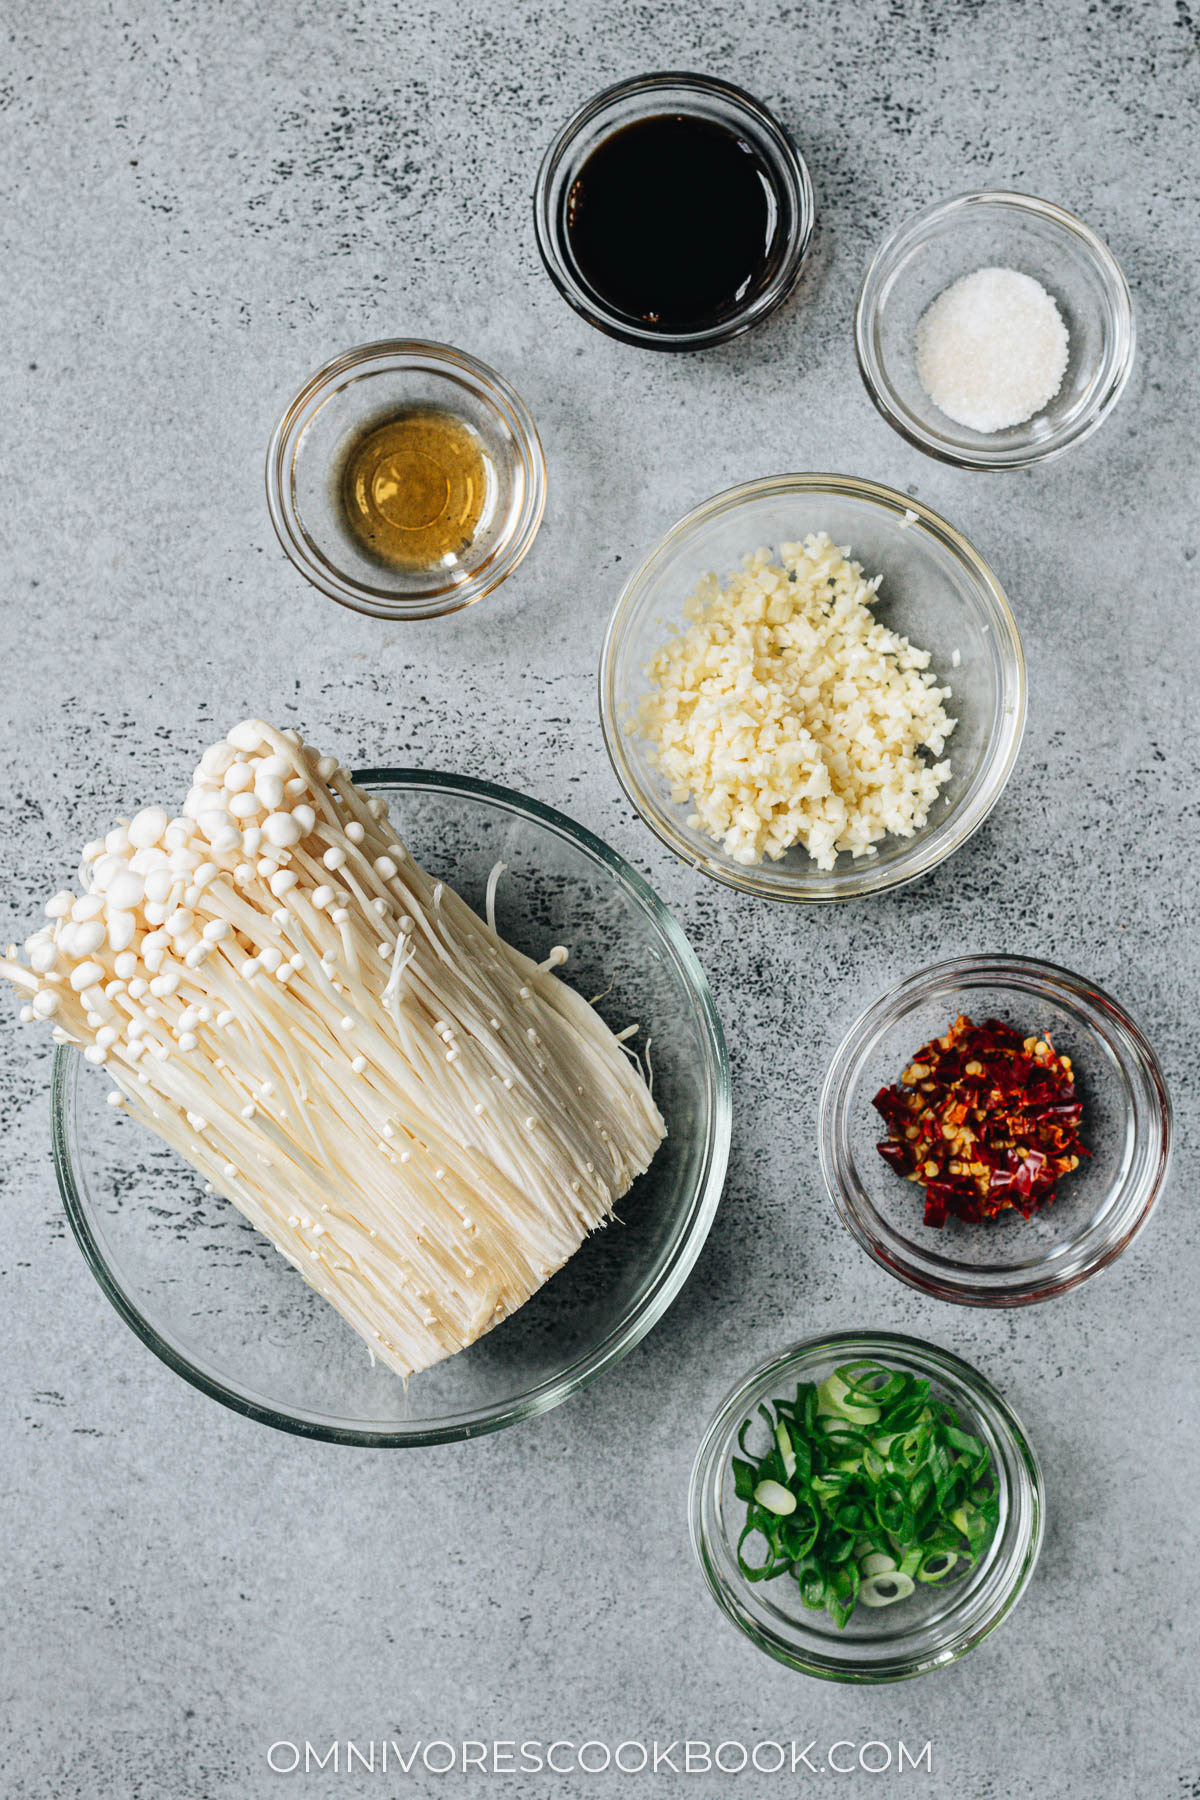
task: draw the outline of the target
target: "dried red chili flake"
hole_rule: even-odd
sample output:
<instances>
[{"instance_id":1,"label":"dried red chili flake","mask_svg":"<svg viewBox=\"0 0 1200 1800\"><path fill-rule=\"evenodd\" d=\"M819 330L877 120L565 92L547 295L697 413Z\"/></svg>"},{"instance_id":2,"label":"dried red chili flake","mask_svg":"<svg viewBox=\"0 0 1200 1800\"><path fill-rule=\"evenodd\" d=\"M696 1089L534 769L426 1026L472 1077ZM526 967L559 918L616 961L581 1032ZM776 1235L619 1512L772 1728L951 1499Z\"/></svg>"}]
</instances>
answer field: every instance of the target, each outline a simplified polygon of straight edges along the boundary
<instances>
[{"instance_id":1,"label":"dried red chili flake","mask_svg":"<svg viewBox=\"0 0 1200 1800\"><path fill-rule=\"evenodd\" d=\"M1002 1021L990 1020L979 1026L961 1014L944 1037L930 1040L904 1069L899 1084L881 1089L873 1103L888 1125L889 1137L876 1148L894 1169L925 1189L925 1224L941 1229L949 1215L974 1224L1012 1208L1027 1218L1053 1201L1059 1179L1076 1169L1088 1152L1077 1136L1082 1114L1070 1058L1057 1052L1047 1034L1025 1037Z\"/></svg>"}]
</instances>

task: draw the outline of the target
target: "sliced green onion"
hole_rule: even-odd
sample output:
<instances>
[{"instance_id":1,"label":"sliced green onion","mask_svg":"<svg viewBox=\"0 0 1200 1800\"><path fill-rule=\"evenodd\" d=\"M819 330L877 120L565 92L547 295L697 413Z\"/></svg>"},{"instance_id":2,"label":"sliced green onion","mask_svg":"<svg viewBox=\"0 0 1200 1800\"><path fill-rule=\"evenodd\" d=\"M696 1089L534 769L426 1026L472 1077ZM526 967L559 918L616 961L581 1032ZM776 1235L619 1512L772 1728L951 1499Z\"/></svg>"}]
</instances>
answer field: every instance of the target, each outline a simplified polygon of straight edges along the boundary
<instances>
[{"instance_id":1,"label":"sliced green onion","mask_svg":"<svg viewBox=\"0 0 1200 1800\"><path fill-rule=\"evenodd\" d=\"M841 1383L852 1402L858 1405L873 1405L880 1408L894 1404L907 1389L912 1378L896 1371L887 1371L869 1360L840 1366L832 1377Z\"/></svg>"},{"instance_id":2,"label":"sliced green onion","mask_svg":"<svg viewBox=\"0 0 1200 1800\"><path fill-rule=\"evenodd\" d=\"M915 1591L912 1578L898 1571L868 1578L861 1583L858 1597L862 1604L872 1608L881 1608L908 1597Z\"/></svg>"},{"instance_id":3,"label":"sliced green onion","mask_svg":"<svg viewBox=\"0 0 1200 1800\"><path fill-rule=\"evenodd\" d=\"M771 1479L766 1479L758 1483L754 1490L753 1498L758 1505L779 1516L786 1516L793 1513L797 1506L797 1496L779 1482Z\"/></svg>"},{"instance_id":4,"label":"sliced green onion","mask_svg":"<svg viewBox=\"0 0 1200 1800\"><path fill-rule=\"evenodd\" d=\"M778 1534L780 1548L794 1563L803 1559L813 1548L821 1529L821 1520L811 1503L803 1500L798 1503L797 1512L786 1519Z\"/></svg>"},{"instance_id":5,"label":"sliced green onion","mask_svg":"<svg viewBox=\"0 0 1200 1800\"><path fill-rule=\"evenodd\" d=\"M947 1423L945 1431L946 1442L962 1456L977 1458L984 1452L984 1446L979 1438L961 1431L957 1426Z\"/></svg>"},{"instance_id":6,"label":"sliced green onion","mask_svg":"<svg viewBox=\"0 0 1200 1800\"><path fill-rule=\"evenodd\" d=\"M889 1471L889 1462L875 1450L873 1446L868 1446L862 1456L862 1467L864 1472L873 1482L880 1482Z\"/></svg>"},{"instance_id":7,"label":"sliced green onion","mask_svg":"<svg viewBox=\"0 0 1200 1800\"><path fill-rule=\"evenodd\" d=\"M749 1502L753 1497L757 1465L743 1458L735 1456L731 1460L734 1476L736 1497Z\"/></svg>"},{"instance_id":8,"label":"sliced green onion","mask_svg":"<svg viewBox=\"0 0 1200 1800\"><path fill-rule=\"evenodd\" d=\"M790 1481L796 1470L796 1457L792 1448L791 1439L786 1425L782 1419L776 1425L774 1434L783 1464L785 1476Z\"/></svg>"},{"instance_id":9,"label":"sliced green onion","mask_svg":"<svg viewBox=\"0 0 1200 1800\"><path fill-rule=\"evenodd\" d=\"M881 1415L879 1406L865 1397L858 1399L856 1390L852 1390L835 1372L818 1385L818 1408L821 1413L839 1416L856 1424L867 1425L877 1423Z\"/></svg>"},{"instance_id":10,"label":"sliced green onion","mask_svg":"<svg viewBox=\"0 0 1200 1800\"><path fill-rule=\"evenodd\" d=\"M840 1535L827 1534L825 1542L825 1555L828 1562L836 1566L852 1561L855 1542L854 1533L845 1532Z\"/></svg>"},{"instance_id":11,"label":"sliced green onion","mask_svg":"<svg viewBox=\"0 0 1200 1800\"><path fill-rule=\"evenodd\" d=\"M861 1591L861 1585L857 1568L852 1561L841 1566L828 1577L826 1583L826 1608L838 1629L843 1629L853 1611Z\"/></svg>"},{"instance_id":12,"label":"sliced green onion","mask_svg":"<svg viewBox=\"0 0 1200 1800\"><path fill-rule=\"evenodd\" d=\"M801 1584L801 1599L805 1607L810 1610L823 1610L826 1602L826 1583L823 1576L811 1573L806 1575Z\"/></svg>"},{"instance_id":13,"label":"sliced green onion","mask_svg":"<svg viewBox=\"0 0 1200 1800\"><path fill-rule=\"evenodd\" d=\"M937 1583L945 1579L955 1568L959 1559L955 1553L945 1550L936 1550L923 1556L915 1578L922 1583Z\"/></svg>"},{"instance_id":14,"label":"sliced green onion","mask_svg":"<svg viewBox=\"0 0 1200 1800\"><path fill-rule=\"evenodd\" d=\"M913 1534L913 1510L907 1491L892 1479L877 1491L875 1498L875 1511L881 1530L902 1543L910 1541Z\"/></svg>"},{"instance_id":15,"label":"sliced green onion","mask_svg":"<svg viewBox=\"0 0 1200 1800\"><path fill-rule=\"evenodd\" d=\"M737 1548L737 1559L740 1570L747 1580L754 1582L775 1578L789 1569L790 1563L786 1557L780 1558L773 1555L763 1564L748 1564L743 1554L743 1547L750 1536L761 1536L767 1544L768 1550L772 1550L771 1540L757 1521L750 1520L739 1537Z\"/></svg>"},{"instance_id":16,"label":"sliced green onion","mask_svg":"<svg viewBox=\"0 0 1200 1800\"><path fill-rule=\"evenodd\" d=\"M882 1552L873 1552L860 1561L860 1571L863 1577L871 1577L895 1571L897 1565L894 1558Z\"/></svg>"}]
</instances>

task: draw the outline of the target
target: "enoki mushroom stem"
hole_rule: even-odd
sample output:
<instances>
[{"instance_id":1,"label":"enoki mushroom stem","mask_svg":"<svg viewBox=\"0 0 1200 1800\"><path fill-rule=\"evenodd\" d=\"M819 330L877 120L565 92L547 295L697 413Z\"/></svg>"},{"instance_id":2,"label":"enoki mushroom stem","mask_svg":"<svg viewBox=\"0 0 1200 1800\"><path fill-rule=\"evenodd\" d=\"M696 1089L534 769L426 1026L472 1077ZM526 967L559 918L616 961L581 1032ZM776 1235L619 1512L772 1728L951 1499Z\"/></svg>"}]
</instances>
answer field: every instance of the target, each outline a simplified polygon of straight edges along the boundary
<instances>
[{"instance_id":1,"label":"enoki mushroom stem","mask_svg":"<svg viewBox=\"0 0 1200 1800\"><path fill-rule=\"evenodd\" d=\"M644 1080L592 1006L554 975L568 953L559 945L538 965L500 938L494 928L495 880L489 882L485 920L420 868L388 822L386 803L361 792L334 759L259 720L246 720L204 754L179 817L153 805L84 848L80 894L64 891L46 903L47 924L0 962L0 972L19 988L23 1021L44 1020L114 1080L110 1098L178 1151L271 1242L365 1339L376 1357L405 1377L463 1348L517 1308L571 1256L650 1162L666 1130Z\"/></svg>"}]
</instances>

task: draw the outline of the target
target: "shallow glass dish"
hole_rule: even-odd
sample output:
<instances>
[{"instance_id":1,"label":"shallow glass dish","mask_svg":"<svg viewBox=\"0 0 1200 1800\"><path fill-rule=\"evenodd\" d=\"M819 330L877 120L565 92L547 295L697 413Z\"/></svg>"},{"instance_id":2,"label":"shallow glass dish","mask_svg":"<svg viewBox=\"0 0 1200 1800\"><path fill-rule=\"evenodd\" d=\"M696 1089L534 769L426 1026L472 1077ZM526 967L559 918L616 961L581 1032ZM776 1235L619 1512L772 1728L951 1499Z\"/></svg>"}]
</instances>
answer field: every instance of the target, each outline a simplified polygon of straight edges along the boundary
<instances>
[{"instance_id":1,"label":"shallow glass dish","mask_svg":"<svg viewBox=\"0 0 1200 1800\"><path fill-rule=\"evenodd\" d=\"M536 427L525 403L503 378L481 361L449 346L415 340L393 340L369 344L344 352L313 374L286 408L273 433L267 454L266 485L271 522L290 561L324 594L353 610L389 619L423 619L454 612L483 598L512 573L530 548L542 519L546 490L545 462ZM430 570L402 569L368 555L346 523L340 490L346 455L364 432L409 407L439 408L463 422L474 434L486 468L486 491L480 520L468 548Z\"/></svg>"},{"instance_id":2,"label":"shallow glass dish","mask_svg":"<svg viewBox=\"0 0 1200 1800\"><path fill-rule=\"evenodd\" d=\"M1061 207L1020 193L985 191L961 195L930 206L902 225L879 249L865 274L856 309L855 336L859 365L869 395L888 422L919 449L959 467L978 469L1018 468L1049 459L1088 438L1114 408L1128 380L1135 354L1135 326L1129 289L1120 267L1106 246L1083 222ZM1060 390L1046 408L1024 423L995 433L981 433L954 422L932 402L917 376L914 347L916 326L929 305L957 279L981 267L1011 267L1036 279L1053 297L1069 333L1069 362Z\"/></svg>"},{"instance_id":3,"label":"shallow glass dish","mask_svg":"<svg viewBox=\"0 0 1200 1800\"><path fill-rule=\"evenodd\" d=\"M1167 1177L1173 1131L1170 1101L1160 1064L1142 1032L1115 1000L1086 979L1048 963L995 954L943 962L911 976L872 1005L851 1028L829 1068L820 1103L820 1154L825 1183L844 1222L866 1251L901 1280L935 1297L980 1306L1012 1306L1051 1299L1110 1265L1145 1224ZM923 1192L883 1161L875 1147L888 1133L871 1101L881 1088L894 1083L920 1046L947 1030L960 1012L978 1024L995 1017L1026 1033L1050 1034L1057 1050L1070 1056L1084 1113L1079 1135L1092 1154L1060 1182L1054 1203L1025 1220L1013 1211L974 1226L951 1218L941 1230L923 1225Z\"/></svg>"},{"instance_id":4,"label":"shallow glass dish","mask_svg":"<svg viewBox=\"0 0 1200 1800\"><path fill-rule=\"evenodd\" d=\"M707 1584L724 1611L757 1646L782 1663L811 1676L848 1683L882 1683L915 1677L957 1660L993 1631L1011 1611L1030 1581L1044 1532L1042 1480L1038 1461L1019 1419L993 1386L976 1370L946 1350L911 1337L884 1332L847 1331L801 1342L756 1367L727 1397L705 1434L693 1468L689 1508L692 1543ZM858 1607L840 1632L828 1615L803 1608L797 1583L787 1573L770 1581L749 1582L739 1569L736 1551L747 1508L735 1495L732 1464L743 1422L752 1420L762 1442L747 1434L747 1449L754 1453L769 1446L756 1409L779 1398L793 1398L798 1383L820 1381L840 1364L865 1357L930 1381L934 1395L955 1407L965 1428L981 1438L991 1453L999 1490L999 1523L991 1543L974 1568L960 1579L940 1586L919 1584L909 1599L878 1610Z\"/></svg>"},{"instance_id":5,"label":"shallow glass dish","mask_svg":"<svg viewBox=\"0 0 1200 1800\"><path fill-rule=\"evenodd\" d=\"M365 1344L224 1199L203 1193L201 1180L180 1158L104 1102L107 1083L72 1051L58 1050L53 1075L53 1138L57 1172L68 1216L91 1268L120 1315L163 1361L207 1394L262 1422L306 1436L362 1445L418 1445L477 1436L550 1409L622 1357L649 1331L681 1288L705 1240L721 1193L730 1138L730 1081L722 1032L705 976L682 932L647 884L599 839L546 806L490 784L437 773L372 769L354 778L389 801L393 823L423 864L481 910L488 874L500 859L509 866L497 894L497 927L518 947L541 958L558 942L572 950L563 973L617 1027L637 1020L652 1041L655 1093L670 1133L649 1170L618 1205L619 1219L590 1237L568 1264L516 1313L472 1346L404 1384L383 1366L372 1367Z\"/></svg>"},{"instance_id":6,"label":"shallow glass dish","mask_svg":"<svg viewBox=\"0 0 1200 1800\"><path fill-rule=\"evenodd\" d=\"M987 817L1014 768L1025 720L1027 679L1018 631L1004 593L983 560L962 535L929 508L891 488L841 475L795 474L757 480L724 492L690 512L651 550L625 584L610 622L599 668L599 700L606 745L618 779L644 820L676 854L710 876L763 898L793 902L845 900L897 886L922 876L959 848ZM922 829L910 838L888 837L869 858L840 856L833 871L822 871L801 847L779 860L746 868L688 823L689 806L676 803L650 760L651 744L628 729L639 700L650 688L645 670L654 652L681 626L684 604L704 573L728 574L748 553L823 530L882 582L874 609L879 619L932 653L932 668L953 691L945 709L958 720L947 749L953 770Z\"/></svg>"},{"instance_id":7,"label":"shallow glass dish","mask_svg":"<svg viewBox=\"0 0 1200 1800\"><path fill-rule=\"evenodd\" d=\"M534 213L538 246L545 268L564 299L589 323L609 335L644 348L671 351L703 349L727 341L761 322L786 300L796 284L811 241L814 218L813 188L805 162L787 131L759 101L740 88L708 76L691 73L653 73L619 83L595 95L564 126L546 152L535 184ZM566 222L571 191L585 161L603 140L626 125L665 114L699 117L729 129L754 147L770 175L775 216L770 252L761 275L735 309L708 324L674 332L660 331L610 305L585 279L572 254Z\"/></svg>"}]
</instances>

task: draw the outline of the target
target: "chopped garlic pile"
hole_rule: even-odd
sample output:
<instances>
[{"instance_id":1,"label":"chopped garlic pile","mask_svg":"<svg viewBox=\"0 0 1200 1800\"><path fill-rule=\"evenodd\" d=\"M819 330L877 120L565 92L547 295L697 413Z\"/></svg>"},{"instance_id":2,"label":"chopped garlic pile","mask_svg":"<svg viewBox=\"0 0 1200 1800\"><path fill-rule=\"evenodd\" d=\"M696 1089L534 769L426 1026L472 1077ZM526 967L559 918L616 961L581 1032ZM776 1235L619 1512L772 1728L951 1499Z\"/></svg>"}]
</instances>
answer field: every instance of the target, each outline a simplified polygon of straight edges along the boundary
<instances>
[{"instance_id":1,"label":"chopped garlic pile","mask_svg":"<svg viewBox=\"0 0 1200 1800\"><path fill-rule=\"evenodd\" d=\"M673 801L693 805L688 824L721 844L734 861L748 867L802 845L823 870L833 869L839 851L862 858L886 835L910 836L921 827L950 772L949 761L929 762L921 750L940 758L954 723L941 704L950 694L928 670L930 656L875 620L871 607L879 584L823 533L781 546L781 565L760 548L722 587L713 574L704 578L684 609L689 624L658 651L646 670L652 685L627 726L652 742L651 760L669 784Z\"/></svg>"},{"instance_id":2,"label":"chopped garlic pile","mask_svg":"<svg viewBox=\"0 0 1200 1800\"><path fill-rule=\"evenodd\" d=\"M424 874L388 823L385 802L362 793L335 760L258 720L248 720L205 753L180 816L152 805L84 849L83 893L59 892L45 907L49 923L26 942L27 965L12 946L0 971L23 992L22 1020L52 1020L57 1041L76 1045L116 1083L109 1097L179 1151L262 1232L346 1318L383 1362L405 1376L461 1349L515 1309L570 1256L652 1159L665 1129L643 1080L592 1006L549 972L567 956L560 946L539 966L507 944L448 887Z\"/></svg>"}]
</instances>

